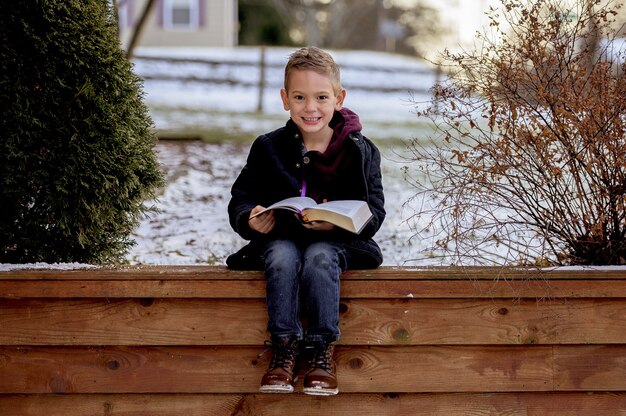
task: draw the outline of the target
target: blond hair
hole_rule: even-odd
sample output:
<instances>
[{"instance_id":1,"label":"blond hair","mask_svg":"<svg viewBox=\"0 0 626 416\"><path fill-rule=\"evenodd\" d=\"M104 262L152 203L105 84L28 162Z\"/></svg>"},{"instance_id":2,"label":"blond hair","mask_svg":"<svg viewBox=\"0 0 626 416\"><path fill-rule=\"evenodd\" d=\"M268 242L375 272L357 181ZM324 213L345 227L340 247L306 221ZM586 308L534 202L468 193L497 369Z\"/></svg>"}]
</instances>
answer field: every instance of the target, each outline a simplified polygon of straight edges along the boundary
<instances>
[{"instance_id":1,"label":"blond hair","mask_svg":"<svg viewBox=\"0 0 626 416\"><path fill-rule=\"evenodd\" d=\"M284 87L288 92L288 82L290 74L297 70L311 70L321 75L328 77L333 87L335 94L338 95L342 89L340 78L340 69L330 54L317 47L305 47L296 51L290 55L288 62L285 68L284 81Z\"/></svg>"}]
</instances>

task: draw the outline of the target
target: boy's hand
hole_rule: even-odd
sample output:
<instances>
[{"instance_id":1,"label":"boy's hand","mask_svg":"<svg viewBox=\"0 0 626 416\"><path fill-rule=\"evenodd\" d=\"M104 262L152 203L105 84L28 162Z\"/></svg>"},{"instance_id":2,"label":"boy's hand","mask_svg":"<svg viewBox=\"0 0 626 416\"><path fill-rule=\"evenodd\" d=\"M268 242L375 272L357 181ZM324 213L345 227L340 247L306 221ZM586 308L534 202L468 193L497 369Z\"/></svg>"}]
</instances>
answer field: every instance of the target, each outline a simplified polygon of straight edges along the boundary
<instances>
[{"instance_id":1,"label":"boy's hand","mask_svg":"<svg viewBox=\"0 0 626 416\"><path fill-rule=\"evenodd\" d=\"M275 223L275 219L273 209L267 212L257 216L253 218L249 218L249 222L250 228L258 232L265 234L269 233L274 227ZM264 207L258 205L251 210L250 216L251 216L264 209Z\"/></svg>"},{"instance_id":2,"label":"boy's hand","mask_svg":"<svg viewBox=\"0 0 626 416\"><path fill-rule=\"evenodd\" d=\"M334 225L328 222L324 221L310 221L312 222L307 222L303 223L303 226L309 229L317 231L330 231L334 229L335 227Z\"/></svg>"}]
</instances>

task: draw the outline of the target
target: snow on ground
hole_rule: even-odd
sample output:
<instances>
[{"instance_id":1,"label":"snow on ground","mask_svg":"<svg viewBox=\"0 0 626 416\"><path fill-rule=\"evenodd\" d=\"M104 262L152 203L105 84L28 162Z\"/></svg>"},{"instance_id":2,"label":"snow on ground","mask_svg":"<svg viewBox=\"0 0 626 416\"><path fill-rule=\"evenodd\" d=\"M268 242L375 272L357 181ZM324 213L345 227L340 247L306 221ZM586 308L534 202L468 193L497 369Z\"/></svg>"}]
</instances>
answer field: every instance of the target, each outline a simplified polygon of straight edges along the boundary
<instances>
[{"instance_id":1,"label":"snow on ground","mask_svg":"<svg viewBox=\"0 0 626 416\"><path fill-rule=\"evenodd\" d=\"M200 126L260 133L276 126L277 120L283 120L285 115L279 93L283 78L283 69L293 48L267 48L266 61L268 65L265 77L268 85L263 94L264 119L250 116L258 107L258 88L250 86L156 79L146 79L145 84L146 99L152 109L157 128L172 129L179 127ZM407 135L406 128L418 123L414 110L415 102L427 102L429 98L427 91L436 81L436 74L433 68L422 60L401 55L359 51L330 51L342 69L342 83L348 88L345 105L361 115L366 120L364 134L383 138ZM137 58L135 62L136 73L145 77L175 74L180 77L209 78L244 82L257 85L260 71L257 66L227 64L215 65L144 60ZM260 48L242 47L238 48L139 48L136 56L190 58L215 61L259 63ZM382 92L363 90L359 86L399 89L395 91ZM394 67L398 72L391 72Z\"/></svg>"},{"instance_id":2,"label":"snow on ground","mask_svg":"<svg viewBox=\"0 0 626 416\"><path fill-rule=\"evenodd\" d=\"M155 203L161 212L142 222L135 235L137 244L128 257L130 262L137 264L221 264L227 255L246 243L231 230L226 210L230 187L245 162L249 144L163 143L158 144L159 158L168 177L169 185ZM255 115L258 93L255 87L232 86L227 84L154 80L145 80L145 96L157 128L173 130L185 127L199 127L248 133L251 140L259 134L281 127L288 118L279 97L278 87L282 82L284 64L294 49L272 48L266 51L266 62L277 67L267 67L266 77L270 86L263 93L264 112L262 116ZM435 70L422 60L400 55L360 51L330 51L342 69L342 81L347 90L345 105L358 113L362 120L365 135L380 143L389 138L418 139L428 134L424 120L418 120L415 114L415 104L429 102L428 91L437 80ZM411 200L414 191L403 179L402 169L405 163L398 161L403 147L380 146L383 156L382 167L388 217L376 237L383 251L386 265L413 264L423 266L442 264L440 260L425 251L432 242L411 238L410 221L426 222L427 218L412 218L412 207L426 202L421 200ZM257 85L259 74L258 66L248 65L163 63L139 59L135 62L138 75L171 73L199 78L220 77ZM215 48L140 49L136 55L180 57L255 63L259 61L260 48L240 48L231 49ZM395 90L385 92L359 89L358 86L391 88Z\"/></svg>"},{"instance_id":3,"label":"snow on ground","mask_svg":"<svg viewBox=\"0 0 626 416\"><path fill-rule=\"evenodd\" d=\"M223 264L226 256L246 243L232 230L228 222L227 209L230 187L245 162L249 144L209 144L196 141L162 141L157 146L158 155L169 184L153 203L159 211L142 221L133 236L137 243L127 257L131 264ZM435 80L434 72L428 73L430 67L422 61L404 56L362 51L330 51L342 68L342 80L348 91L346 105L361 115L365 135L380 142L388 138L411 139L425 134L423 125L414 115L414 102L426 102L429 96L414 92L430 88ZM144 84L145 97L157 129L174 130L181 128L200 127L249 133L251 141L258 134L275 129L286 122L287 113L282 110L278 90L267 88L263 98L265 113L261 116L250 116L256 109L258 92L253 88L191 82L147 80ZM408 225L412 212L408 201L414 194L403 178L403 163L397 155L402 149L381 145L383 178L386 198L387 218L376 237L383 251L386 265L436 265L441 263L423 252L430 242L411 238L412 232ZM182 48L141 48L137 55L214 59L218 60L259 62L259 48L212 49ZM207 65L186 65L155 63L137 60L135 68L140 76L158 72L202 77L207 75ZM218 66L210 70L230 78L254 81L258 79L258 69L253 66ZM0 265L0 271L24 268L47 268L70 269L91 267L79 264L38 264ZM293 49L278 48L267 50L267 62L284 65ZM375 92L351 89L350 85L362 85L400 88L399 92ZM268 73L268 80L274 83L282 81L282 70L271 69ZM403 68L402 74L370 69L376 66L386 69ZM419 74L404 74L405 69ZM419 205L425 201L411 201Z\"/></svg>"},{"instance_id":4,"label":"snow on ground","mask_svg":"<svg viewBox=\"0 0 626 416\"><path fill-rule=\"evenodd\" d=\"M197 141L163 141L157 144L158 156L168 183L156 200L146 202L159 210L142 221L133 236L137 244L127 256L131 264L163 265L206 264L223 264L226 256L247 243L230 228L227 211L231 185L244 164L251 141L258 135L284 125L289 114L282 109L278 88L268 88L263 96L264 114L255 116L258 93L255 88L179 81L145 80L144 94L157 130L173 130L192 127L250 133L249 143L210 144ZM342 80L348 91L346 106L357 112L361 117L365 135L378 141L390 138L412 138L424 124L415 119L412 100L424 101L428 98L413 91L430 89L436 77L425 62L410 57L372 52L330 51L342 68ZM396 161L395 149L381 145L383 177L386 197L387 218L376 238L382 248L386 265L398 265L419 255L422 244L410 241L411 232L405 220L411 215L405 211L404 203L413 195L403 180L401 170L403 164ZM258 79L258 68L250 66L163 63L137 59L134 70L141 76L163 73L207 78L207 69L212 75L254 82ZM136 55L255 62L259 60L259 48L208 48L141 48ZM279 68L267 68L268 83L282 83L284 65L293 49L274 48L267 50L266 62L278 64ZM0 271L35 268L70 269L91 267L79 264L0 264ZM400 92L377 92L349 89L350 85L400 88ZM389 68L401 68L401 73L389 72Z\"/></svg>"},{"instance_id":5,"label":"snow on ground","mask_svg":"<svg viewBox=\"0 0 626 416\"><path fill-rule=\"evenodd\" d=\"M137 243L127 257L131 264L177 265L192 264L223 264L226 256L245 244L228 223L227 206L230 196L230 187L245 161L250 143L209 144L198 141L163 141L157 144L158 156L169 184L155 201L148 201L160 211L142 221L133 236ZM413 91L429 89L435 80L434 73L428 73L429 67L422 61L408 57L374 52L333 51L336 61L343 66L342 79L348 90L346 104L361 116L365 134L381 144L388 138L409 139L425 135L424 125L414 116L414 103L427 101L428 97ZM147 80L144 85L145 97L157 129L171 130L194 127L250 133L250 141L259 134L281 127L288 118L280 103L278 89L267 89L263 98L265 114L255 117L257 91L249 88L191 82ZM414 193L404 180L402 170L405 165L398 155L403 149L381 145L383 180L386 198L387 217L376 238L382 248L386 265L408 265L425 266L441 264L439 260L423 252L430 242L411 238L413 233L408 224L412 214L411 205L424 203L417 200L407 203ZM144 48L137 51L140 56L170 56L258 62L259 50L255 48L217 49L154 49ZM180 66L176 64L150 63L138 59L135 69L139 75L162 72L206 77L207 65ZM252 66L219 66L212 69L228 77L253 81L258 79L258 69ZM0 271L24 268L77 269L91 266L78 264L0 264ZM267 50L267 62L284 65L292 49L279 48ZM384 93L349 89L349 85L377 85L383 87L406 87L406 91ZM421 75L377 71L369 67L377 67L416 70ZM271 82L280 82L283 70L273 70L267 75ZM357 65L369 68L361 71Z\"/></svg>"},{"instance_id":6,"label":"snow on ground","mask_svg":"<svg viewBox=\"0 0 626 416\"><path fill-rule=\"evenodd\" d=\"M236 234L229 225L227 211L231 185L245 162L249 146L244 144L210 144L197 141L186 142L168 141L157 144L158 155L169 183L163 194L159 196L156 205L160 211L141 223L134 236L138 244L130 253L129 260L134 264L222 264L227 255L244 245L245 241ZM399 265L409 258L414 258L421 247L409 241L411 232L406 222L403 204L411 195L411 190L405 186L401 176L401 164L395 161L387 149L383 149L383 179L386 197L387 218L376 238L381 246L387 265Z\"/></svg>"},{"instance_id":7,"label":"snow on ground","mask_svg":"<svg viewBox=\"0 0 626 416\"><path fill-rule=\"evenodd\" d=\"M154 204L161 211L142 221L134 236L138 244L127 257L132 264L223 264L226 256L246 243L229 226L227 211L231 185L244 164L250 144L209 144L196 141L177 142L163 141L156 147L169 184ZM425 90L433 86L434 74L424 62L410 57L372 52L338 51L331 53L342 67L342 80L348 89L346 105L361 115L365 134L376 140L392 137L412 138L418 123L410 100L417 99L411 90ZM277 88L267 88L264 98L265 117L250 117L256 108L257 91L248 87L207 84L196 82L149 80L144 83L146 101L151 108L157 129L174 129L195 126L250 132L250 142L258 135L282 126L288 117L281 104ZM402 178L402 163L396 162L395 149L381 145L383 156L383 179L387 201L387 218L376 238L382 247L386 265L397 265L419 256L420 244L409 241L412 234L406 222L408 215L403 205L413 194ZM158 49L144 48L138 51L139 56L165 56L232 61L259 62L259 48L213 49ZM138 75L169 73L207 78L207 65L154 62L138 59L135 64ZM256 82L259 70L253 66L222 66L212 67L211 75ZM266 57L268 63L277 63L283 67L293 49L268 49ZM370 92L349 89L349 85L392 87L407 87L405 92ZM281 84L282 68L268 69L268 82ZM416 71L419 76L378 71L370 67L401 68L405 71ZM369 67L366 72L358 66Z\"/></svg>"},{"instance_id":8,"label":"snow on ground","mask_svg":"<svg viewBox=\"0 0 626 416\"><path fill-rule=\"evenodd\" d=\"M0 263L0 272L5 272L15 270L66 270L87 269L91 269L99 267L97 266L79 263L44 263L38 262L40 263L14 264L6 264Z\"/></svg>"}]
</instances>

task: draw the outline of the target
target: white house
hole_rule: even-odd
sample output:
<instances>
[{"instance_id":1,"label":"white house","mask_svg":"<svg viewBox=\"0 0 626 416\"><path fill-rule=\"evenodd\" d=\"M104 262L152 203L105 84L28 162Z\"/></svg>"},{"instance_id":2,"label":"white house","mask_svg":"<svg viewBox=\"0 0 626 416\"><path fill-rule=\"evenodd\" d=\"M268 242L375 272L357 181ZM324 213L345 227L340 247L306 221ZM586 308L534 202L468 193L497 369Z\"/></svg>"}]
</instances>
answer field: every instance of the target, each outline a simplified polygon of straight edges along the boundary
<instances>
[{"instance_id":1,"label":"white house","mask_svg":"<svg viewBox=\"0 0 626 416\"><path fill-rule=\"evenodd\" d=\"M237 0L156 0L145 24L138 46L155 46L232 47L238 45L238 21ZM120 37L124 46L128 45L133 33L134 29L144 10L148 0L116 0L119 14Z\"/></svg>"}]
</instances>

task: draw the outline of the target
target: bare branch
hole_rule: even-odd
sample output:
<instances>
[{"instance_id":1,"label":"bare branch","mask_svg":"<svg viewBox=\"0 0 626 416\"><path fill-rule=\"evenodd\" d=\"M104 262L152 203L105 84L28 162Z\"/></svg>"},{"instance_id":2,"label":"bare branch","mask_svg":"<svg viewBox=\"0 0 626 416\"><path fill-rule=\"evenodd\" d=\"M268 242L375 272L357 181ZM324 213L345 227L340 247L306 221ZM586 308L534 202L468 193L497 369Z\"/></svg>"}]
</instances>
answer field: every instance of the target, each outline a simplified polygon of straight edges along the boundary
<instances>
[{"instance_id":1,"label":"bare branch","mask_svg":"<svg viewBox=\"0 0 626 416\"><path fill-rule=\"evenodd\" d=\"M412 182L418 192L415 197L428 198L432 203L418 207L413 219L427 225L415 228L417 235L429 233L438 237L431 249L455 261L554 264L626 264L626 141L626 71L614 68L626 68L623 62L626 51L618 51L616 63L599 40L609 44L613 39L610 4L577 0L569 8L557 0L502 0L502 7L491 14L492 33L483 33L479 50L446 55L445 66L458 68L451 77L434 88L432 104L417 114L430 118L436 126L432 147L411 143L411 156L421 171L431 173L420 177L425 183Z\"/></svg>"}]
</instances>

